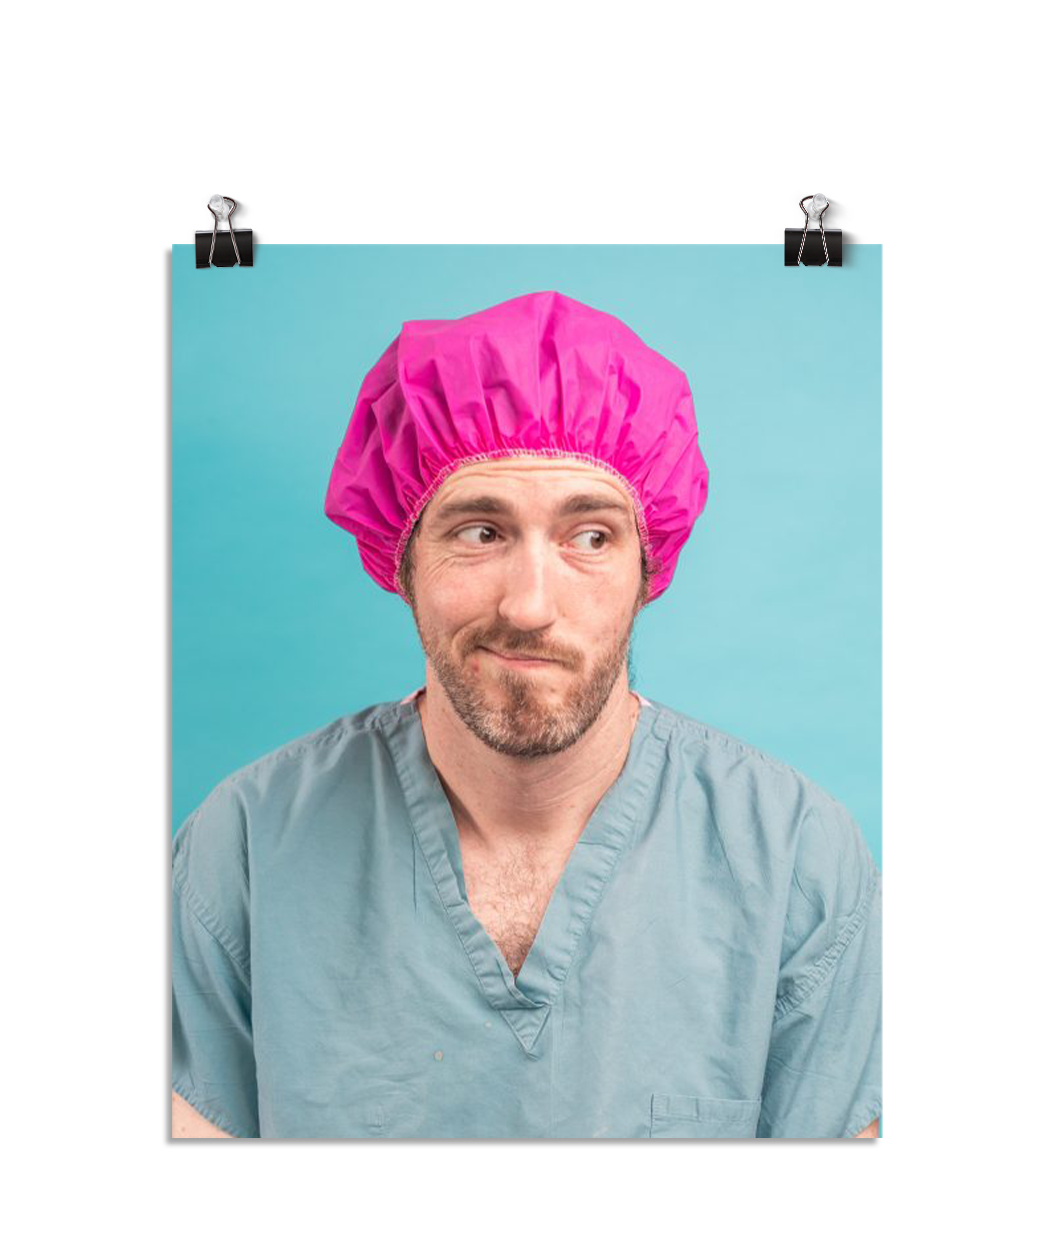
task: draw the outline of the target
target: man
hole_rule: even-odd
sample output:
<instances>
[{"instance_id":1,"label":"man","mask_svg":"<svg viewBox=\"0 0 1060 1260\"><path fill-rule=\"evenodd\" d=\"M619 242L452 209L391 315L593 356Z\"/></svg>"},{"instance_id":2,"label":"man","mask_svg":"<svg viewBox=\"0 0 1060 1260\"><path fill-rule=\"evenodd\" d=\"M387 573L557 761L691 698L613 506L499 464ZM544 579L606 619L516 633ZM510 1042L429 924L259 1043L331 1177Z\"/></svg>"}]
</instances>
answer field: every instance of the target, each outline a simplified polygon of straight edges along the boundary
<instances>
[{"instance_id":1,"label":"man","mask_svg":"<svg viewBox=\"0 0 1060 1260\"><path fill-rule=\"evenodd\" d=\"M185 822L174 841L174 1133L178 1136L347 1137L874 1137L880 1111L880 875L849 812L798 772L628 687L627 652L636 614L665 590L708 491L687 378L616 319L556 293L534 293L457 320L409 322L365 379L330 479L325 512L355 536L367 572L410 604L426 657L426 684L410 696L344 717L227 776Z\"/></svg>"}]
</instances>

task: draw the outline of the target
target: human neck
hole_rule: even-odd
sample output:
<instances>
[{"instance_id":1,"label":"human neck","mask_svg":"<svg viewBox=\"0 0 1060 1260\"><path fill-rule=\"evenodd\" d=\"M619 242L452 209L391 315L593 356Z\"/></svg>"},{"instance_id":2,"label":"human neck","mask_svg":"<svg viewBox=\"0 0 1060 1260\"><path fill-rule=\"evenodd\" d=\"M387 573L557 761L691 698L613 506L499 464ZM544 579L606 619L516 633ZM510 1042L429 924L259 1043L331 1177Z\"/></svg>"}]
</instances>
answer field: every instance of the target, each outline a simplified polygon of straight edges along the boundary
<instances>
[{"instance_id":1,"label":"human neck","mask_svg":"<svg viewBox=\"0 0 1060 1260\"><path fill-rule=\"evenodd\" d=\"M558 851L564 855L576 842L600 799L620 774L627 759L641 704L624 680L616 686L597 719L576 743L560 753L534 758L520 758L501 753L487 746L464 724L437 683L420 691L415 698L428 751L448 798L463 842L480 850L486 856L499 856L513 847L532 850L545 857Z\"/></svg>"}]
</instances>

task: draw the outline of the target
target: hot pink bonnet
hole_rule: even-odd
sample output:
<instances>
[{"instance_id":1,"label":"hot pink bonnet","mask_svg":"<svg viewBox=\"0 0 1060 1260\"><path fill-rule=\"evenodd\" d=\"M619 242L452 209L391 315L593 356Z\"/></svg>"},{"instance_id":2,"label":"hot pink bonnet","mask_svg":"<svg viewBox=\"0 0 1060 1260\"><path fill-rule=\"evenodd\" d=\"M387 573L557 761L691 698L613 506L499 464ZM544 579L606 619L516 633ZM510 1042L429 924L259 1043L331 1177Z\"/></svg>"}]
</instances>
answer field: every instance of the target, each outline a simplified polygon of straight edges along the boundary
<instances>
[{"instance_id":1,"label":"hot pink bonnet","mask_svg":"<svg viewBox=\"0 0 1060 1260\"><path fill-rule=\"evenodd\" d=\"M673 578L679 554L708 498L708 469L700 450L691 390L685 374L615 317L554 291L527 294L457 319L407 321L363 381L331 473L325 500L325 515L355 537L364 568L380 586L408 600L397 579L404 547L420 514L448 475L474 461L523 456L579 458L614 475L631 498L643 547L653 569L648 602L662 594Z\"/></svg>"}]
</instances>

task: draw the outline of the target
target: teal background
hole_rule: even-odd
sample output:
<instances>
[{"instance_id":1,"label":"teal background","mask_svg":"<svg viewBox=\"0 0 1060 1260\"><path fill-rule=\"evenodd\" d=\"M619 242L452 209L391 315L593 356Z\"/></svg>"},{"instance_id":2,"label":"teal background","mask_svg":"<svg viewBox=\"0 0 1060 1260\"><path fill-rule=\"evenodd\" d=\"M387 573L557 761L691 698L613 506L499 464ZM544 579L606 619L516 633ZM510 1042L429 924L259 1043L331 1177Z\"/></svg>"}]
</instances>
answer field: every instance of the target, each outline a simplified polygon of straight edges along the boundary
<instances>
[{"instance_id":1,"label":"teal background","mask_svg":"<svg viewBox=\"0 0 1060 1260\"><path fill-rule=\"evenodd\" d=\"M192 245L175 245L172 256L172 819L174 828L228 772L346 712L405 695L423 682L423 657L411 613L398 597L380 590L361 568L354 539L323 516L327 479L363 377L408 319L457 317L523 293L552 288L615 315L685 371L692 385L703 453L711 472L709 498L666 593L639 616L633 639L633 687L650 697L739 737L804 772L851 809L881 867L881 245L845 245L842 268L784 268L780 243L767 246L255 246L253 269L196 271Z\"/></svg>"}]
</instances>

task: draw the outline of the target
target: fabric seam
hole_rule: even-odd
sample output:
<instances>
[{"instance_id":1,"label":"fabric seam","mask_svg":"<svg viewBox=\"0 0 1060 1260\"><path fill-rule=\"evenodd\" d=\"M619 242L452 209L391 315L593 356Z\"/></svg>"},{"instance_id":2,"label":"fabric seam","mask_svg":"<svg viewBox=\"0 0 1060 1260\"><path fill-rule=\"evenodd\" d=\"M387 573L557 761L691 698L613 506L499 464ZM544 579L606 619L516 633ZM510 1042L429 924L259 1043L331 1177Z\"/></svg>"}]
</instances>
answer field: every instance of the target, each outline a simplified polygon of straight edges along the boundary
<instances>
[{"instance_id":1,"label":"fabric seam","mask_svg":"<svg viewBox=\"0 0 1060 1260\"><path fill-rule=\"evenodd\" d=\"M242 1139L250 1139L258 1135L238 1131L239 1126L233 1125L228 1118L211 1106L202 1104L189 1095L195 1092L177 1083L175 1078L171 1083L171 1088L176 1093L204 1118L223 1130L231 1137Z\"/></svg>"},{"instance_id":2,"label":"fabric seam","mask_svg":"<svg viewBox=\"0 0 1060 1260\"><path fill-rule=\"evenodd\" d=\"M238 973L240 978L249 990L251 986L249 966L236 957L233 951L204 920L203 913L209 914L209 908L187 884L185 880L174 871L173 876L173 886L181 895L190 912L203 929L224 953Z\"/></svg>"},{"instance_id":3,"label":"fabric seam","mask_svg":"<svg viewBox=\"0 0 1060 1260\"><path fill-rule=\"evenodd\" d=\"M433 869L404 791L404 778L388 739L385 744L399 784L402 789L401 794L403 806L409 825L436 891L438 900L466 956L485 999L492 1007L492 1003L474 960L454 915L444 896Z\"/></svg>"},{"instance_id":4,"label":"fabric seam","mask_svg":"<svg viewBox=\"0 0 1060 1260\"><path fill-rule=\"evenodd\" d=\"M363 726L356 728L346 724L347 715L342 715L326 727L339 724L339 729L332 731L326 728L324 733L310 733L296 738L289 744L265 753L253 761L230 772L220 783L235 785L262 769L285 760L305 755L317 750L325 748L349 734L361 730L370 729L376 719L382 715L378 714L366 720ZM201 803L195 812L202 808Z\"/></svg>"},{"instance_id":5,"label":"fabric seam","mask_svg":"<svg viewBox=\"0 0 1060 1260\"><path fill-rule=\"evenodd\" d=\"M777 1000L774 1010L774 1024L802 1005L818 988L823 981L832 973L849 944L863 927L880 881L879 873L873 862L870 867L869 885L853 914L828 950L815 962L806 975L801 978L788 994Z\"/></svg>"},{"instance_id":6,"label":"fabric seam","mask_svg":"<svg viewBox=\"0 0 1060 1260\"><path fill-rule=\"evenodd\" d=\"M880 1096L876 1095L870 1103L853 1113L857 1119L849 1125L842 1135L845 1138L853 1138L856 1134L861 1132L882 1115L882 1105Z\"/></svg>"},{"instance_id":7,"label":"fabric seam","mask_svg":"<svg viewBox=\"0 0 1060 1260\"><path fill-rule=\"evenodd\" d=\"M553 981L553 992L550 996L550 1005L557 991L562 989L567 976L573 968L588 926L588 919L594 918L598 902L586 921L581 924L577 936L572 944L569 961L560 978ZM641 834L641 825L647 810L651 794L650 783L646 787L641 804L629 826L630 836ZM606 883L610 885L617 875L617 869L632 847L628 840L622 846L608 870ZM668 747L672 731L672 722L663 734L658 728L659 716L647 733Z\"/></svg>"}]
</instances>

